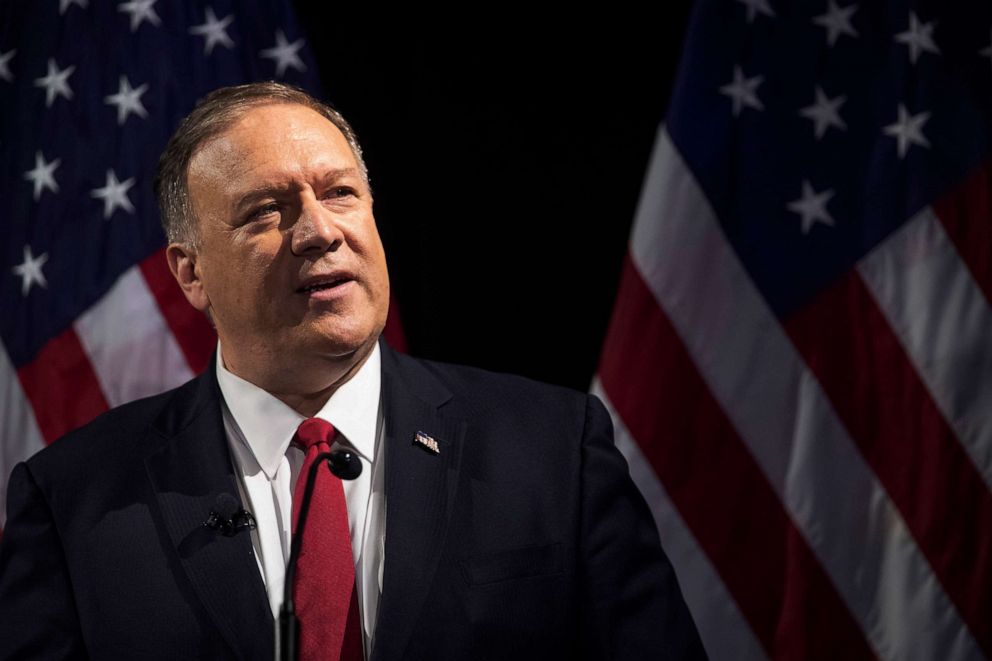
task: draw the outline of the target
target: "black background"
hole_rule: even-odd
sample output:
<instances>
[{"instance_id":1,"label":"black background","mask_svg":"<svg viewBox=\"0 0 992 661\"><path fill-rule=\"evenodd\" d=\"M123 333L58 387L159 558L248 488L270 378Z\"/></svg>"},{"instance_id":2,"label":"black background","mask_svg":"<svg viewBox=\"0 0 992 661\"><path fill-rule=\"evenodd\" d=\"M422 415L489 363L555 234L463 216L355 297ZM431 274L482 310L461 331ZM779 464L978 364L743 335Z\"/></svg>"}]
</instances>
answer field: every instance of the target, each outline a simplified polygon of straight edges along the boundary
<instances>
[{"instance_id":1,"label":"black background","mask_svg":"<svg viewBox=\"0 0 992 661\"><path fill-rule=\"evenodd\" d=\"M353 124L363 146L375 197L375 209L410 354L515 373L584 390L588 389L611 312L629 232L654 138L664 115L689 15L688 0L652 7L659 19L640 14L557 18L537 25L530 17L503 15L465 21L451 14L394 21L394 28L380 28L384 20L347 21L326 3L297 1L297 11L319 64L326 96Z\"/></svg>"}]
</instances>

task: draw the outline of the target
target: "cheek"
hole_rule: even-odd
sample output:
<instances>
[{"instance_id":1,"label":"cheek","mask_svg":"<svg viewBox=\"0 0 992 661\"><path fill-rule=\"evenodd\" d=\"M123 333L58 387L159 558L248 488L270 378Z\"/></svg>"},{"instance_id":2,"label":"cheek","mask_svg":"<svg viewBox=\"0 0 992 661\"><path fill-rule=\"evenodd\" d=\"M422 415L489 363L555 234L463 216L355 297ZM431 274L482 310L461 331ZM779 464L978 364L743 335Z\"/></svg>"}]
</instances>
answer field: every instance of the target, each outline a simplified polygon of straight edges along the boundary
<instances>
[{"instance_id":1,"label":"cheek","mask_svg":"<svg viewBox=\"0 0 992 661\"><path fill-rule=\"evenodd\" d=\"M385 271L385 258L384 249L374 221L370 220L363 226L360 236L360 245L358 248L364 254L365 258L369 265L377 270Z\"/></svg>"},{"instance_id":2,"label":"cheek","mask_svg":"<svg viewBox=\"0 0 992 661\"><path fill-rule=\"evenodd\" d=\"M258 314L280 285L279 274L285 273L285 269L279 269L278 247L277 242L253 241L249 244L237 246L228 245L225 250L213 251L212 258L206 267L205 288L216 304L222 301L241 308L229 312L248 315Z\"/></svg>"},{"instance_id":3,"label":"cheek","mask_svg":"<svg viewBox=\"0 0 992 661\"><path fill-rule=\"evenodd\" d=\"M235 275L246 283L251 282L258 283L265 279L269 264L262 254L251 252L239 256L231 260L228 266Z\"/></svg>"}]
</instances>

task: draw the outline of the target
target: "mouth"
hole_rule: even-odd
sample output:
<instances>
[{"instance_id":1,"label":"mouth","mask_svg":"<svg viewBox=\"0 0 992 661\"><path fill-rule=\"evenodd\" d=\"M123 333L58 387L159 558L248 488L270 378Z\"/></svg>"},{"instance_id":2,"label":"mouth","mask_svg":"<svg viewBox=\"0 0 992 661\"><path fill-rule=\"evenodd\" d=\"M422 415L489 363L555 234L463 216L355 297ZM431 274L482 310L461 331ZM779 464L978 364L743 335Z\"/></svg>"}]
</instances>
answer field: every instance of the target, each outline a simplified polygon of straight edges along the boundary
<instances>
[{"instance_id":1,"label":"mouth","mask_svg":"<svg viewBox=\"0 0 992 661\"><path fill-rule=\"evenodd\" d=\"M297 290L300 293L311 293L334 288L344 284L350 281L350 279L337 279L332 281L317 283L309 286L303 287Z\"/></svg>"},{"instance_id":2,"label":"mouth","mask_svg":"<svg viewBox=\"0 0 992 661\"><path fill-rule=\"evenodd\" d=\"M318 292L337 289L353 281L354 277L349 273L340 273L311 277L306 279L296 291L299 293L312 294Z\"/></svg>"}]
</instances>

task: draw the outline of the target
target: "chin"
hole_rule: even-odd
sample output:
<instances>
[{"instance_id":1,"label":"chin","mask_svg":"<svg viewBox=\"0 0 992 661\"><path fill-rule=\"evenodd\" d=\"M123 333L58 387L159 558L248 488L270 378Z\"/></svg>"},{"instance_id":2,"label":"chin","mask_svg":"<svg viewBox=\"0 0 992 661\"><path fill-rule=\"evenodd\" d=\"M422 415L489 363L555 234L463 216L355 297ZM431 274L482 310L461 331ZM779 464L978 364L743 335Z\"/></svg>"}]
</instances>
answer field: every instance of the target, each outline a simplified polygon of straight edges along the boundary
<instances>
[{"instance_id":1,"label":"chin","mask_svg":"<svg viewBox=\"0 0 992 661\"><path fill-rule=\"evenodd\" d=\"M345 357L364 350L370 350L381 334L385 325L386 310L368 309L371 305L362 310L335 314L323 314L309 319L292 329L293 338L287 338L291 344L297 346L303 351L317 356L334 357Z\"/></svg>"},{"instance_id":2,"label":"chin","mask_svg":"<svg viewBox=\"0 0 992 661\"><path fill-rule=\"evenodd\" d=\"M312 351L317 355L345 358L371 349L377 340L382 329L377 332L366 332L324 334L318 335L309 339L307 343L308 349Z\"/></svg>"}]
</instances>

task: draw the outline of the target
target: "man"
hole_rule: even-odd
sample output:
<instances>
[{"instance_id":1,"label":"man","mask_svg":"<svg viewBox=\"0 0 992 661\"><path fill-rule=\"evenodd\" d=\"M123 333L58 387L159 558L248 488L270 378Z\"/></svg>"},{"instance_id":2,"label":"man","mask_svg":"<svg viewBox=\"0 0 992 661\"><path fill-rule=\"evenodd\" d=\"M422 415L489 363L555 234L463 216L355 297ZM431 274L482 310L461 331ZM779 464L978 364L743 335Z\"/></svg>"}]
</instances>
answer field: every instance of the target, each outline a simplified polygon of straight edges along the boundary
<instances>
[{"instance_id":1,"label":"man","mask_svg":"<svg viewBox=\"0 0 992 661\"><path fill-rule=\"evenodd\" d=\"M353 131L339 114L289 86L267 83L222 89L207 97L182 124L163 155L157 184L172 271L191 304L211 318L220 339L215 363L202 375L174 391L113 409L15 468L10 481L8 524L0 549L0 658L272 658L274 616L280 605L305 453L298 445L309 423L339 428L326 442L354 451L364 466L359 480L332 487L345 494L347 520L327 544L349 537L345 599L338 607L345 638L358 631L358 655L373 659L649 659L705 656L644 502L629 479L603 406L593 397L504 375L422 361L397 354L379 341L388 305L388 279L365 167ZM232 499L256 517L256 530L230 530L204 524ZM331 562L318 562L314 574L297 582L295 595L328 595L342 584L320 576ZM301 611L301 639L324 629ZM304 539L322 527L317 503Z\"/></svg>"}]
</instances>

